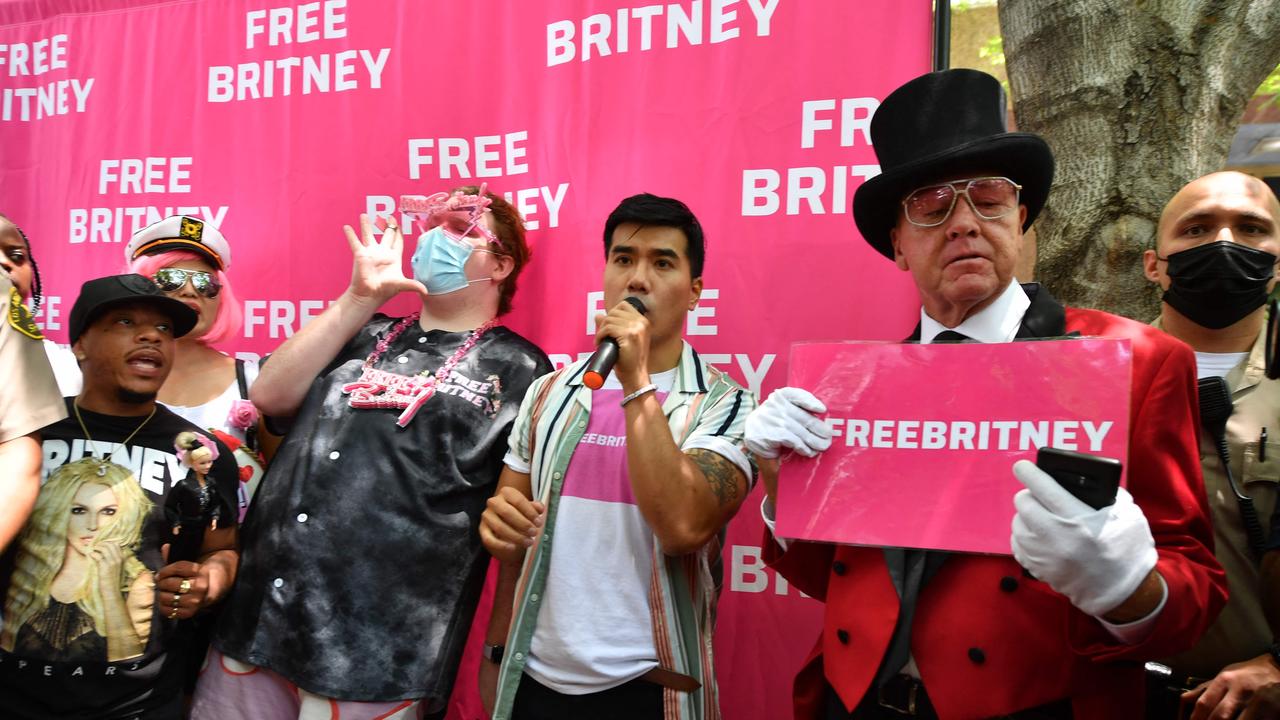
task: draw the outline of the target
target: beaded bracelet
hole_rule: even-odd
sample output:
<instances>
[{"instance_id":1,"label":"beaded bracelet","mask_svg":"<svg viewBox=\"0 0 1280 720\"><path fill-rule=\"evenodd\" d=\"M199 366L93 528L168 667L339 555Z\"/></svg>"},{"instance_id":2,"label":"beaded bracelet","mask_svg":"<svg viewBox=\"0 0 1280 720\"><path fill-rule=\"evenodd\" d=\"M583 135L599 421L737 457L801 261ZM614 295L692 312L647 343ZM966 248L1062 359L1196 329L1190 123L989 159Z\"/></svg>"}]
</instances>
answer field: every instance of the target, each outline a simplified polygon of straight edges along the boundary
<instances>
[{"instance_id":1,"label":"beaded bracelet","mask_svg":"<svg viewBox=\"0 0 1280 720\"><path fill-rule=\"evenodd\" d=\"M621 400L620 405L624 406L633 400L647 393L658 390L655 384L650 383L627 395Z\"/></svg>"}]
</instances>

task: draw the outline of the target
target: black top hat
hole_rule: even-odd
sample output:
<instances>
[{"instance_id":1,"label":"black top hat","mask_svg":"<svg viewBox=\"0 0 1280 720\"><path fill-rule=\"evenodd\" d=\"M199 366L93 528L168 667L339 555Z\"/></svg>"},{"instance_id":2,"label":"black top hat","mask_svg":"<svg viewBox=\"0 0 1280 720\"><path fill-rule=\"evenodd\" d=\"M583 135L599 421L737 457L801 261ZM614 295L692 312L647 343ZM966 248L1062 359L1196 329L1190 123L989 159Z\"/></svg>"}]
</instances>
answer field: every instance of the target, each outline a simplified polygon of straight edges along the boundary
<instances>
[{"instance_id":1,"label":"black top hat","mask_svg":"<svg viewBox=\"0 0 1280 720\"><path fill-rule=\"evenodd\" d=\"M954 69L927 74L911 80L891 93L876 110L869 130L882 173L864 182L855 193L853 205L854 220L866 241L881 254L894 258L889 232L897 222L901 200L909 191L953 173L978 172L1003 174L1022 186L1021 203L1028 208L1023 230L1031 226L1047 199L1054 172L1053 154L1045 141L1033 133L1007 132L1005 97L997 79L985 73L968 69Z\"/></svg>"},{"instance_id":2,"label":"black top hat","mask_svg":"<svg viewBox=\"0 0 1280 720\"><path fill-rule=\"evenodd\" d=\"M113 305L131 302L151 303L159 310L167 314L173 322L173 334L175 338L181 337L191 331L198 320L198 314L184 303L165 295L150 279L138 274L125 274L88 280L84 283L71 311L69 319L69 339L73 345L104 310Z\"/></svg>"}]
</instances>

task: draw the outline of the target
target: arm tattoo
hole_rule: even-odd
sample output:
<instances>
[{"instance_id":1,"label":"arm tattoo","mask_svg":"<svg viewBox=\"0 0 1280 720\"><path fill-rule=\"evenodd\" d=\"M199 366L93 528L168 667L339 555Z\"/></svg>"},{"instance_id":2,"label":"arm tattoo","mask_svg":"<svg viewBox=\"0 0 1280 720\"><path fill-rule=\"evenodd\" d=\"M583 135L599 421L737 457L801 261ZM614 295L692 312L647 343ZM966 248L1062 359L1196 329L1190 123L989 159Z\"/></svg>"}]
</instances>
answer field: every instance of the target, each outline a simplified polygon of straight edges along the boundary
<instances>
[{"instance_id":1,"label":"arm tattoo","mask_svg":"<svg viewBox=\"0 0 1280 720\"><path fill-rule=\"evenodd\" d=\"M688 451L689 456L702 472L710 488L717 498L721 506L727 505L737 500L740 494L739 483L739 478L742 474L740 469L729 460L721 455L712 451L698 448Z\"/></svg>"}]
</instances>

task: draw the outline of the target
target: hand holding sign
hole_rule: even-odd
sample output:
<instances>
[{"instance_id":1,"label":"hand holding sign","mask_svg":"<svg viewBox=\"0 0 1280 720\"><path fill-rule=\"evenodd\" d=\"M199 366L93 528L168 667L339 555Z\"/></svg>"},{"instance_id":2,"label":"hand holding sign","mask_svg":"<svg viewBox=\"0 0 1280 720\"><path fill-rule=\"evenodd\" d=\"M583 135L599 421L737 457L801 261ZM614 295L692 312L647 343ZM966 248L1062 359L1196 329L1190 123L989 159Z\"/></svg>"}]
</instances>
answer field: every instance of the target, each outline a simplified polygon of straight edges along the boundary
<instances>
[{"instance_id":1,"label":"hand holding sign","mask_svg":"<svg viewBox=\"0 0 1280 720\"><path fill-rule=\"evenodd\" d=\"M778 457L783 449L788 449L810 458L831 447L832 429L815 414L827 412L826 406L808 391L797 387L784 387L776 390L748 416L745 422L744 440L747 449L756 457L770 509L776 499L779 464Z\"/></svg>"},{"instance_id":2,"label":"hand holding sign","mask_svg":"<svg viewBox=\"0 0 1280 720\"><path fill-rule=\"evenodd\" d=\"M792 346L789 386L771 395L747 421L746 442L759 458L790 448L797 452L781 464L776 490L776 529L779 537L860 545L938 549L956 552L1009 554L1010 500L1021 487L1009 472L1010 465L1045 446L1125 459L1128 432L1131 350L1127 340L1091 338L1027 343L928 345L872 343L803 343ZM819 409L827 411L822 420L811 415ZM762 472L762 481L770 490L769 477Z\"/></svg>"},{"instance_id":3,"label":"hand holding sign","mask_svg":"<svg viewBox=\"0 0 1280 720\"><path fill-rule=\"evenodd\" d=\"M808 457L813 457L830 447L832 434L830 427L814 414L827 412L826 406L807 390L794 387L784 387L776 390L748 416L745 425L745 445L757 457L769 459L777 458L783 448L789 449Z\"/></svg>"},{"instance_id":4,"label":"hand holding sign","mask_svg":"<svg viewBox=\"0 0 1280 720\"><path fill-rule=\"evenodd\" d=\"M1014 495L1016 512L1012 525L1011 546L1015 558L1024 568L1065 596L1081 611L1094 616L1102 616L1120 605L1133 594L1154 567L1158 558L1153 537L1144 514L1124 488L1119 489L1114 505L1095 510L1073 496L1049 475L1028 460L1020 460L1013 465L1014 476L1027 488Z\"/></svg>"}]
</instances>

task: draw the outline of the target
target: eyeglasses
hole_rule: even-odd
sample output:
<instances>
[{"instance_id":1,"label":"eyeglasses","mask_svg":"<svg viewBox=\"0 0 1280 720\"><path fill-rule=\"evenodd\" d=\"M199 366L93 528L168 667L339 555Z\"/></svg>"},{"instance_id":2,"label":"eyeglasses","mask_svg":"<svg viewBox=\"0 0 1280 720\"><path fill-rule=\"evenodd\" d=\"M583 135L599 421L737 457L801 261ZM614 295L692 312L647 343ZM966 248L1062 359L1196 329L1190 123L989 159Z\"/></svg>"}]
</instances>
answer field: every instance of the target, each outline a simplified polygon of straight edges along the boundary
<instances>
[{"instance_id":1,"label":"eyeglasses","mask_svg":"<svg viewBox=\"0 0 1280 720\"><path fill-rule=\"evenodd\" d=\"M495 234L483 225L482 219L492 201L486 194L487 184L481 184L476 194L467 194L459 191L452 194L441 192L428 196L401 196L399 210L414 217L425 232L441 226L445 233L457 242L465 238L481 239L493 244L502 245Z\"/></svg>"},{"instance_id":2,"label":"eyeglasses","mask_svg":"<svg viewBox=\"0 0 1280 720\"><path fill-rule=\"evenodd\" d=\"M183 288L189 278L195 291L206 298L212 299L217 297L221 289L221 284L213 273L205 271L188 270L170 267L158 270L152 278L159 289L164 292L175 292Z\"/></svg>"},{"instance_id":3,"label":"eyeglasses","mask_svg":"<svg viewBox=\"0 0 1280 720\"><path fill-rule=\"evenodd\" d=\"M494 244L499 244L497 237L481 222L486 210L474 207L463 206L450 211L435 215L427 223L428 229L440 226L452 239L460 241L464 238L481 239Z\"/></svg>"},{"instance_id":4,"label":"eyeglasses","mask_svg":"<svg viewBox=\"0 0 1280 720\"><path fill-rule=\"evenodd\" d=\"M1005 216L1016 210L1019 204L1019 194L1022 187L1006 177L982 177L962 180L919 188L906 197L902 202L907 220L918 227L935 227L947 221L955 206L958 196L962 194L978 217L988 220L994 220Z\"/></svg>"}]
</instances>

